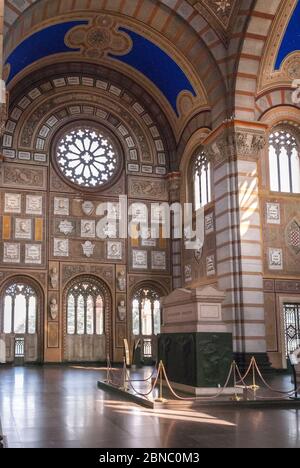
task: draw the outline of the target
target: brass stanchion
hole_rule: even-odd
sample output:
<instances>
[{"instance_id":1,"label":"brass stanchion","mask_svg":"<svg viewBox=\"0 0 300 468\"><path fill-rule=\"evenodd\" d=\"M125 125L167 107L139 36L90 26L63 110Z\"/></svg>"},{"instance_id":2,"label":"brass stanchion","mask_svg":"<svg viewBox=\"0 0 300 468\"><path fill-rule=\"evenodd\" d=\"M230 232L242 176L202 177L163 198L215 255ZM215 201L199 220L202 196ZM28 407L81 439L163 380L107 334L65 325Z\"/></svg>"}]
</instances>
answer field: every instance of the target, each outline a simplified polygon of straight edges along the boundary
<instances>
[{"instance_id":1,"label":"brass stanchion","mask_svg":"<svg viewBox=\"0 0 300 468\"><path fill-rule=\"evenodd\" d=\"M164 365L162 361L160 361L158 372L160 376L160 393L159 397L154 402L163 403L167 401L163 396L163 373Z\"/></svg>"},{"instance_id":2,"label":"brass stanchion","mask_svg":"<svg viewBox=\"0 0 300 468\"><path fill-rule=\"evenodd\" d=\"M241 399L238 395L237 392L237 379L236 375L237 365L235 361L234 361L232 365L233 369L234 379L234 383L235 395L231 398L231 402L232 401L238 402L242 400Z\"/></svg>"},{"instance_id":3,"label":"brass stanchion","mask_svg":"<svg viewBox=\"0 0 300 468\"><path fill-rule=\"evenodd\" d=\"M126 359L124 356L123 369L123 384L121 388L122 390L126 392L128 391L127 378L127 366Z\"/></svg>"},{"instance_id":4,"label":"brass stanchion","mask_svg":"<svg viewBox=\"0 0 300 468\"><path fill-rule=\"evenodd\" d=\"M109 385L110 383L110 357L111 356L107 355L107 374L106 381Z\"/></svg>"},{"instance_id":5,"label":"brass stanchion","mask_svg":"<svg viewBox=\"0 0 300 468\"><path fill-rule=\"evenodd\" d=\"M254 399L256 402L256 396L257 392L260 388L256 383L256 362L254 356L252 359L252 366L253 364L252 373L252 386L250 388L253 390L254 394Z\"/></svg>"}]
</instances>

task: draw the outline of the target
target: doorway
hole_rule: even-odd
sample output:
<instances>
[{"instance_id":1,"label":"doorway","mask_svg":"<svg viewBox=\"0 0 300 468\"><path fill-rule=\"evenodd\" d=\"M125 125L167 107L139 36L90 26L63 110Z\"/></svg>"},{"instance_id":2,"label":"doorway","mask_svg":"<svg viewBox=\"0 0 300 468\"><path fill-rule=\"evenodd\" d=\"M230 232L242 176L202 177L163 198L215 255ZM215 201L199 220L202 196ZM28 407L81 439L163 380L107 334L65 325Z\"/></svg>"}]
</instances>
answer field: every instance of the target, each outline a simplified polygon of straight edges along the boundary
<instances>
[{"instance_id":1,"label":"doorway","mask_svg":"<svg viewBox=\"0 0 300 468\"><path fill-rule=\"evenodd\" d=\"M134 293L131 304L132 310L132 329L133 341L135 342L141 343L141 360L146 365L150 365L157 361L157 342L158 336L161 332L161 323L162 319L161 314L161 303L160 301L161 295L157 289L151 286L146 285L145 287L141 287Z\"/></svg>"},{"instance_id":2,"label":"doorway","mask_svg":"<svg viewBox=\"0 0 300 468\"><path fill-rule=\"evenodd\" d=\"M38 334L40 319L40 298L35 287L30 283L15 280L10 282L4 289L1 299L1 334L5 344L6 358L6 362L20 366L29 363L35 363L39 361L39 332Z\"/></svg>"},{"instance_id":3,"label":"doorway","mask_svg":"<svg viewBox=\"0 0 300 468\"><path fill-rule=\"evenodd\" d=\"M75 278L66 288L64 294L65 326L66 332L64 338L64 362L105 362L108 354L112 356L111 349L111 319L112 303L110 291L103 280L92 276L85 275Z\"/></svg>"}]
</instances>

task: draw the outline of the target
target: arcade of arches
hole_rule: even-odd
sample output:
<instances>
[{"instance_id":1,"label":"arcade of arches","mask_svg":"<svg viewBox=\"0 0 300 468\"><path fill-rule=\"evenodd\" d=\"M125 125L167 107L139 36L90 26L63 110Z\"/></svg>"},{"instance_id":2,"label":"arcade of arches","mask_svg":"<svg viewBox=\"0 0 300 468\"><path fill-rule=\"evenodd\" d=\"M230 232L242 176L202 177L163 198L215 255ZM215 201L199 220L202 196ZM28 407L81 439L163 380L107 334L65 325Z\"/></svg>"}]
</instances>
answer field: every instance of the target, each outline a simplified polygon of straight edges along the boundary
<instances>
[{"instance_id":1,"label":"arcade of arches","mask_svg":"<svg viewBox=\"0 0 300 468\"><path fill-rule=\"evenodd\" d=\"M2 146L0 165L0 336L5 343L7 363L104 362L108 354L115 363L122 363L125 339L132 345L140 340L143 361L156 361L158 337L165 326L162 298L177 290L186 291L210 287L223 294L222 319L233 338L233 351L241 362L256 354L262 366L284 369L287 365L287 354L300 346L300 114L295 80L300 79L300 44L293 34L299 27L300 6L298 0L231 0L223 1L166 0L82 1L36 0L28 1L1 0L1 51L3 55L1 121ZM110 203L116 210L120 196L126 195L130 205L171 202L192 203L195 211L205 209L205 238L203 247L197 251L186 249L185 239L153 237L149 231L143 238L114 236L113 226L99 224L102 203ZM144 218L142 210L135 213L138 225Z\"/></svg>"}]
</instances>

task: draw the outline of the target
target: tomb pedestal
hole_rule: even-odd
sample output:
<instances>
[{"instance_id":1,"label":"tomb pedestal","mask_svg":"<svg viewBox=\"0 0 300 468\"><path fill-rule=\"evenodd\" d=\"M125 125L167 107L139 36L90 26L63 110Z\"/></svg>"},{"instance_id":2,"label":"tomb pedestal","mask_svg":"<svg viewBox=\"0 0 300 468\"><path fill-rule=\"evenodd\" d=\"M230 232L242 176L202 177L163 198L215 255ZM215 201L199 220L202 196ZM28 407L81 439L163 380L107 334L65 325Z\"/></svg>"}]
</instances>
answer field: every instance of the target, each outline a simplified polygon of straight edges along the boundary
<instances>
[{"instance_id":1,"label":"tomb pedestal","mask_svg":"<svg viewBox=\"0 0 300 468\"><path fill-rule=\"evenodd\" d=\"M225 298L225 294L210 285L205 287L191 290L185 289L179 289L174 291L162 300L163 312L163 322L162 333L159 338L158 349L159 359L163 361L170 381L175 388L198 395L209 395L217 393L219 386L223 387L227 379L233 359L233 347L232 334L229 326L223 321L222 312L222 304ZM234 394L234 389L230 388L223 394Z\"/></svg>"}]
</instances>

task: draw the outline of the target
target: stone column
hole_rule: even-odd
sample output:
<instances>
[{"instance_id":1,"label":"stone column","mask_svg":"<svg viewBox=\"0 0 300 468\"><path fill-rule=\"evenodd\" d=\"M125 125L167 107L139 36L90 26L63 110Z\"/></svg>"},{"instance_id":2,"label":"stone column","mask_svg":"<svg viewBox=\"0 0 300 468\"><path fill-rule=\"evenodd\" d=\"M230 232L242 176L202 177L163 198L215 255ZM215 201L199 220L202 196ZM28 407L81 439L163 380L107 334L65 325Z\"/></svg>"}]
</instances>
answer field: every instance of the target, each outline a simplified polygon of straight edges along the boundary
<instances>
[{"instance_id":1,"label":"stone column","mask_svg":"<svg viewBox=\"0 0 300 468\"><path fill-rule=\"evenodd\" d=\"M171 241L172 251L172 255L171 259L172 267L173 289L181 288L182 284L182 259L181 255L182 243L181 239L174 238L174 217L172 214L171 227L172 237ZM169 194L169 200L171 204L176 203L180 203L181 176L181 172L172 172L174 173L169 173L167 177ZM179 228L182 229L182 226ZM178 228L178 226L175 227Z\"/></svg>"},{"instance_id":2,"label":"stone column","mask_svg":"<svg viewBox=\"0 0 300 468\"><path fill-rule=\"evenodd\" d=\"M223 306L225 321L232 325L234 350L236 357L240 364L246 366L251 356L255 355L264 367L268 366L264 308L263 279L263 257L261 229L261 218L259 194L258 162L266 142L266 126L262 124L233 121L228 121L210 135L205 142L206 150L213 162L214 170L214 181L216 224L217 262L218 281L220 289L226 292L226 298Z\"/></svg>"}]
</instances>

